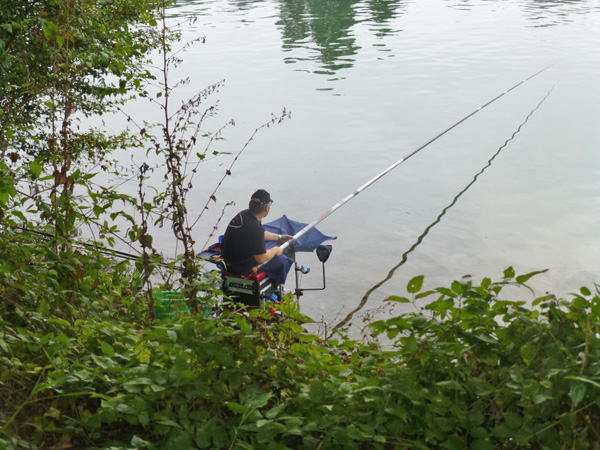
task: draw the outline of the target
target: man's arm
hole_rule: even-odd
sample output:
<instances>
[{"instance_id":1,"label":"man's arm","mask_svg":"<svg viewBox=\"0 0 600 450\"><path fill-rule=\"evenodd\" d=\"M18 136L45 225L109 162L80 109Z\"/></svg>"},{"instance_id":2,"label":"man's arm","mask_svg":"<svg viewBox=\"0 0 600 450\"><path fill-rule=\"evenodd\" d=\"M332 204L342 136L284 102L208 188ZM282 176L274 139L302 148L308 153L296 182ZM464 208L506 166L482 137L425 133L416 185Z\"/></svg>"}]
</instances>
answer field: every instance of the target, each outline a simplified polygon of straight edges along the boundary
<instances>
[{"instance_id":1,"label":"man's arm","mask_svg":"<svg viewBox=\"0 0 600 450\"><path fill-rule=\"evenodd\" d=\"M258 255L254 255L254 257L257 263L262 264L263 264L269 261L273 258L282 254L283 250L279 247L272 247L264 253Z\"/></svg>"},{"instance_id":2,"label":"man's arm","mask_svg":"<svg viewBox=\"0 0 600 450\"><path fill-rule=\"evenodd\" d=\"M273 258L282 254L283 250L279 247L272 247L264 253L258 255L254 255L256 262L260 264L263 264L269 261ZM294 237L290 235L281 235L270 232L265 230L264 235L265 241L273 241L282 243L288 241Z\"/></svg>"},{"instance_id":3,"label":"man's arm","mask_svg":"<svg viewBox=\"0 0 600 450\"><path fill-rule=\"evenodd\" d=\"M283 235L276 234L268 231L265 231L264 235L265 237L265 241L274 241L283 243L293 238L293 236L285 234Z\"/></svg>"}]
</instances>

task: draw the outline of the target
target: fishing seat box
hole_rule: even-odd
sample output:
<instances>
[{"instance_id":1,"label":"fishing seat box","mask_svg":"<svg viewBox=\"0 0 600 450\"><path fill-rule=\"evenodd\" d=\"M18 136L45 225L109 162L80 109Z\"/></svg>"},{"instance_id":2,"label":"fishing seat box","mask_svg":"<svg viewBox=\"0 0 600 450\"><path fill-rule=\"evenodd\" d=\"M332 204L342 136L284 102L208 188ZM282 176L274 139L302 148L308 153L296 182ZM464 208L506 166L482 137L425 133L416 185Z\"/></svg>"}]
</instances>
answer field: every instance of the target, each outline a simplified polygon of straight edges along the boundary
<instances>
[{"instance_id":1,"label":"fishing seat box","mask_svg":"<svg viewBox=\"0 0 600 450\"><path fill-rule=\"evenodd\" d=\"M223 284L223 289L224 293L235 301L251 307L262 307L265 302L275 300L279 289L279 285L269 278L265 272L259 272L248 275L238 275L222 270Z\"/></svg>"}]
</instances>

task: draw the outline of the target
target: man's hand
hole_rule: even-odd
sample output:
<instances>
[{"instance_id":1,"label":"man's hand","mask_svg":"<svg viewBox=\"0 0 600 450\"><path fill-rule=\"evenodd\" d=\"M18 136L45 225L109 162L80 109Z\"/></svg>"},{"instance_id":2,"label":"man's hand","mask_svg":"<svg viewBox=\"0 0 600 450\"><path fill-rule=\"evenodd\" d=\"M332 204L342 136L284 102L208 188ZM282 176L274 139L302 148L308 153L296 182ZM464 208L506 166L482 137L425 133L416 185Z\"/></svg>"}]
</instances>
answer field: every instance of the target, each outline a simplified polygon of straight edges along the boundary
<instances>
[{"instance_id":1,"label":"man's hand","mask_svg":"<svg viewBox=\"0 0 600 450\"><path fill-rule=\"evenodd\" d=\"M292 239L294 237L290 235L281 235L280 241L278 242L284 243Z\"/></svg>"},{"instance_id":2,"label":"man's hand","mask_svg":"<svg viewBox=\"0 0 600 450\"><path fill-rule=\"evenodd\" d=\"M266 251L265 253L257 255L253 255L257 263L262 264L263 264L269 261L273 258L282 255L283 251L282 247L276 246L275 246Z\"/></svg>"}]
</instances>

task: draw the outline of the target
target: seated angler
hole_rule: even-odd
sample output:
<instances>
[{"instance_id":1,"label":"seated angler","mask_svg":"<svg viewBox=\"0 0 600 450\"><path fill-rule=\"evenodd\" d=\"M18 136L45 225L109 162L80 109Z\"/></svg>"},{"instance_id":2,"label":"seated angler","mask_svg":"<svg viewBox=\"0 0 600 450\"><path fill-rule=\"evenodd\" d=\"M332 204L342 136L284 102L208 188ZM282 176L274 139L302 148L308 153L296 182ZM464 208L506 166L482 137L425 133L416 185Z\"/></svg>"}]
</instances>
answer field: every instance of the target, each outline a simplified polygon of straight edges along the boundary
<instances>
[{"instance_id":1,"label":"seated angler","mask_svg":"<svg viewBox=\"0 0 600 450\"><path fill-rule=\"evenodd\" d=\"M265 241L275 241L281 244L293 238L289 235L280 235L266 231L263 227L261 222L269 213L273 202L268 192L261 189L252 194L249 204L249 208L238 213L229 223L222 241L222 257L227 271L241 275L251 274L257 266L259 271L265 271L270 278L277 283L284 284L292 261L283 254L283 250L278 245L267 250Z\"/></svg>"}]
</instances>

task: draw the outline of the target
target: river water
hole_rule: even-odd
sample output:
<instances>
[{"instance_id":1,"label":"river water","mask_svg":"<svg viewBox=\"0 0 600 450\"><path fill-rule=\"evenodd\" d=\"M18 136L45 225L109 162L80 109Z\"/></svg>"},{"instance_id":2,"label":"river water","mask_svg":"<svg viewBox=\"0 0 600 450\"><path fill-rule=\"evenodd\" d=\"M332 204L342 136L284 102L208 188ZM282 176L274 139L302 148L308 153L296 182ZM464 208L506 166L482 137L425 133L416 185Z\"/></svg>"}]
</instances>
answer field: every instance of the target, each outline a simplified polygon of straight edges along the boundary
<instances>
[{"instance_id":1,"label":"river water","mask_svg":"<svg viewBox=\"0 0 600 450\"><path fill-rule=\"evenodd\" d=\"M479 107L545 67L553 66L492 103L388 174L318 225L322 232L338 237L327 265L327 290L307 293L302 299L302 310L311 317L335 324L365 299L365 305L357 315L387 315L383 300L390 295L406 295L406 283L416 275L425 274L425 287L436 288L469 274L475 282L486 276L499 280L505 268L512 265L518 274L548 269L529 283L539 296L549 291L562 296L600 281L600 239L598 233L600 192L600 1L370 0L267 0L263 1L181 0L170 11L172 24L180 22L184 41L205 36L206 41L187 48L174 75L191 78L179 92L182 99L223 78L225 83L213 100L219 102L219 114L208 122L213 131L232 118L236 125L225 130L215 149L228 153L202 164L192 192L192 215L198 214L227 167L255 129L286 108L292 119L260 131L235 163L232 173L216 194L217 200L194 229L200 248L228 201L237 205L227 207L217 232L222 234L230 217L246 206L251 191L266 188L275 200L271 214L309 223L373 177ZM301 259L313 269L304 279L304 287L320 287L320 265L312 254ZM160 244L166 253L175 251L166 233ZM521 299L536 298L523 289Z\"/></svg>"}]
</instances>

